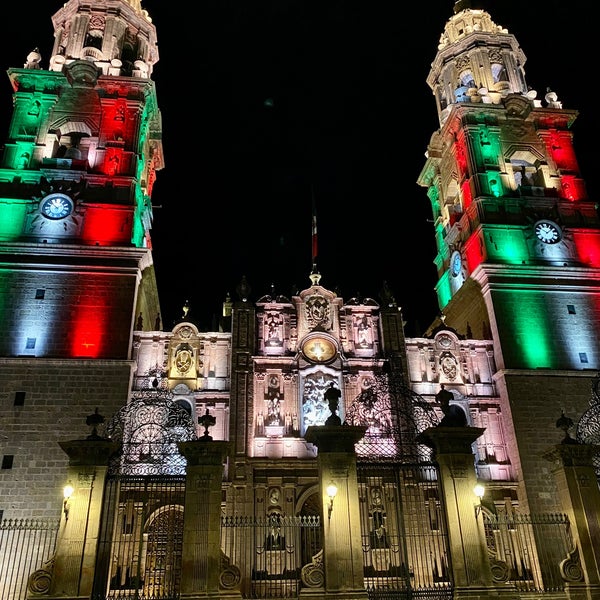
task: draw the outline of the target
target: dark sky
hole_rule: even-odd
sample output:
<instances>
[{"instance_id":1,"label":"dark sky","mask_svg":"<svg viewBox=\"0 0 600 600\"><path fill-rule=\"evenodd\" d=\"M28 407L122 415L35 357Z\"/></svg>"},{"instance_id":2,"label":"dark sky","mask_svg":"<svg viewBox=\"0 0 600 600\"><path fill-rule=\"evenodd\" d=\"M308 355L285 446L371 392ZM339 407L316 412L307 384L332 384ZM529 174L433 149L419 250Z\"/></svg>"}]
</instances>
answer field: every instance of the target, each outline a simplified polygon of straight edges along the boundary
<instances>
[{"instance_id":1,"label":"dark sky","mask_svg":"<svg viewBox=\"0 0 600 600\"><path fill-rule=\"evenodd\" d=\"M424 164L427 144L438 123L434 100L426 80L445 23L452 13L453 0L410 3L387 0L375 2L332 0L210 0L194 3L142 0L157 28L160 58L153 73L162 114L165 169L159 172L154 190L154 254L165 328L179 318L184 301L189 298L192 317L204 328L210 328L228 291L233 295L240 278L247 275L254 300L268 292L272 283L280 295L308 287L311 264L311 194L316 198L321 283L347 299L357 295L377 298L384 279L388 282L407 322L407 335L419 335L436 316L433 228L427 191L415 183ZM526 78L541 99L550 86L564 106L581 112L575 126L575 145L589 194L594 198L598 185L591 175L600 157L591 140L599 134L597 62L591 54L595 23L587 0L490 0L472 3L490 11L493 20L515 34L527 57ZM34 12L31 3L12 3L3 9L9 34L0 36L0 67L21 67L29 51L37 45L42 51L42 67L47 68L53 40L51 17L64 0L36 0ZM7 77L0 91L0 135L5 135L11 108L11 90Z\"/></svg>"}]
</instances>

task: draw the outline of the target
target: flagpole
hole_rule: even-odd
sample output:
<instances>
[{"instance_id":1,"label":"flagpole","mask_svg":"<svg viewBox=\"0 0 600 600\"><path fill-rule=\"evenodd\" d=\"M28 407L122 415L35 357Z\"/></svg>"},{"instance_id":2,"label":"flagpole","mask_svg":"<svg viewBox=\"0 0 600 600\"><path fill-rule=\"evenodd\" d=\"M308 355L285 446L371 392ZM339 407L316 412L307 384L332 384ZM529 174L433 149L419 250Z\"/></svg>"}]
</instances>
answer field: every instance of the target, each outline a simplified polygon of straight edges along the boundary
<instances>
[{"instance_id":1,"label":"flagpole","mask_svg":"<svg viewBox=\"0 0 600 600\"><path fill-rule=\"evenodd\" d=\"M316 202L316 198L313 184L311 184L312 213L311 224L312 266L310 278L314 286L320 282L320 275L317 267L318 245L317 223Z\"/></svg>"},{"instance_id":2,"label":"flagpole","mask_svg":"<svg viewBox=\"0 0 600 600\"><path fill-rule=\"evenodd\" d=\"M314 192L314 189L311 184L312 208L312 220L311 224L312 230L311 229L312 239L312 266L313 272L316 268L317 259L318 251L318 244L317 223L316 204L316 200Z\"/></svg>"}]
</instances>

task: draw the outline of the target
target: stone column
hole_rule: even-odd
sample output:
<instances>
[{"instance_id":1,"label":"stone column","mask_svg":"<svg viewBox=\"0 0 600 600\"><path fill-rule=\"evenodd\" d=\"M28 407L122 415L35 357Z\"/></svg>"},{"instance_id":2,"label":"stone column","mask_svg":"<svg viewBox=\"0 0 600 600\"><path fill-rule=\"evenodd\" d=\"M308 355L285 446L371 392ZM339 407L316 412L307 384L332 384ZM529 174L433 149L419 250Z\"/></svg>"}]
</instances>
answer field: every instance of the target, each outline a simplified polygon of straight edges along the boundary
<instances>
[{"instance_id":1,"label":"stone column","mask_svg":"<svg viewBox=\"0 0 600 600\"><path fill-rule=\"evenodd\" d=\"M323 539L325 592L323 597L328 598L336 597L344 600L367 599L368 595L364 587L364 574L356 462L354 445L364 436L366 428L350 426L310 426L306 432L305 439L316 446L318 450L318 464L322 505L324 541ZM331 504L326 488L332 483L336 485L337 493Z\"/></svg>"},{"instance_id":2,"label":"stone column","mask_svg":"<svg viewBox=\"0 0 600 600\"><path fill-rule=\"evenodd\" d=\"M572 598L600 598L600 491L593 463L593 458L600 448L596 445L573 443L557 444L543 455L554 464L553 472L563 510L568 516L577 552L568 560L568 564L563 565L564 575Z\"/></svg>"},{"instance_id":3,"label":"stone column","mask_svg":"<svg viewBox=\"0 0 600 600\"><path fill-rule=\"evenodd\" d=\"M225 441L200 440L178 443L179 452L187 459L182 558L182 574L180 590L181 598L241 598L241 594L236 588L239 584L239 571L235 565L227 566L221 564L221 510L223 465L230 450L230 443Z\"/></svg>"},{"instance_id":4,"label":"stone column","mask_svg":"<svg viewBox=\"0 0 600 600\"><path fill-rule=\"evenodd\" d=\"M100 438L58 442L69 458L69 465L65 483L71 485L74 489L72 496L64 502L61 529L57 543L52 579L47 597L74 598L90 598L95 574L101 515L108 464L110 457L119 447L118 443Z\"/></svg>"},{"instance_id":5,"label":"stone column","mask_svg":"<svg viewBox=\"0 0 600 600\"><path fill-rule=\"evenodd\" d=\"M448 534L455 593L455 598L466 598L492 587L492 578L481 514L476 508L479 504L479 500L473 491L477 482L472 445L484 432L484 428L464 427L446 427L438 426L426 429L419 437L421 441L434 449L439 468L443 498L443 504L446 508Z\"/></svg>"}]
</instances>

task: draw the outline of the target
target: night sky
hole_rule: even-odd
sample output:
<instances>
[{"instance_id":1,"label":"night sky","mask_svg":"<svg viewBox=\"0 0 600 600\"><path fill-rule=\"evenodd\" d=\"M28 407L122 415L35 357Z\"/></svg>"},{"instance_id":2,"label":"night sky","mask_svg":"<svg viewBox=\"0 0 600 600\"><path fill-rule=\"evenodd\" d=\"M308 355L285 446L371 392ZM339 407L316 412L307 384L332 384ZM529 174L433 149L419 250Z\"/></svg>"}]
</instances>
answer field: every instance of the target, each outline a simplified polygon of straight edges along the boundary
<instances>
[{"instance_id":1,"label":"night sky","mask_svg":"<svg viewBox=\"0 0 600 600\"><path fill-rule=\"evenodd\" d=\"M413 3L394 1L211 0L195 3L141 0L157 27L160 59L152 72L162 116L165 168L158 173L153 195L154 221L152 236L164 327L168 328L180 318L186 298L192 306L189 314L203 329L211 329L227 292L233 295L241 276L247 276L254 301L271 290L289 297L293 289L309 288L311 264L311 204L315 197L318 232L318 266L324 287L337 290L345 300L358 295L377 299L384 280L388 282L407 322L407 335L420 335L436 316L433 226L426 190L417 185L428 141L439 125L433 95L425 82L445 23L452 14L453 0ZM487 9L495 22L515 34L527 58L525 69L528 83L542 99L549 86L566 108L576 109L581 113L575 124L575 146L590 197L597 197L598 185L592 176L600 157L592 142L599 132L597 63L592 53L596 24L587 0L489 0L472 4ZM22 67L27 54L36 46L42 51L42 68L47 68L53 41L51 17L64 0L37 0L34 4L22 2L3 7L3 34L0 38L0 67ZM4 139L11 109L11 89L7 76L0 90L0 140Z\"/></svg>"}]
</instances>

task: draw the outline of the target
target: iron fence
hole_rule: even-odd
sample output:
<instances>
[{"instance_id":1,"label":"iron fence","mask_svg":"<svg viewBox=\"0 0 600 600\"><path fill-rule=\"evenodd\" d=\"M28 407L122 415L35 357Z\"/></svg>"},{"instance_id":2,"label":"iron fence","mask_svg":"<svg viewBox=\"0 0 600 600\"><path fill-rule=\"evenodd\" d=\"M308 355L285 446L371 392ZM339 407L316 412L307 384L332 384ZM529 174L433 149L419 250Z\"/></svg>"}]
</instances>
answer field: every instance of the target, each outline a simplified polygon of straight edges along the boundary
<instances>
[{"instance_id":1,"label":"iron fence","mask_svg":"<svg viewBox=\"0 0 600 600\"><path fill-rule=\"evenodd\" d=\"M103 526L104 536L100 546L97 575L104 583L97 589L94 598L178 598L180 571L180 546L183 527L182 498L185 482L177 478L168 482L133 480L119 481L119 509L111 513L110 526ZM279 516L266 518L224 517L221 524L221 549L220 588L239 589L244 599L263 600L299 598L301 589L324 586L321 523L318 516L286 517ZM370 600L445 600L453 596L446 553L445 533L439 521L439 508L436 495L430 485L420 485L417 497L422 498L424 489L430 499L418 511L404 500L403 530L395 527L392 519L384 521L389 530L377 532L379 521L372 508L379 506L378 495L368 499L363 489L361 506L372 507L363 511L362 533L366 589ZM568 582L583 582L583 573L567 516L562 514L531 515L515 513L503 515L484 513L483 519L494 584L501 587L506 585L522 593L561 593ZM48 589L59 526L59 520L3 520L0 524L0 600L26 600L29 593ZM370 484L379 483L386 495L388 511L396 488L383 478ZM143 536L137 519L151 526ZM112 559L103 564L102 556Z\"/></svg>"},{"instance_id":2,"label":"iron fence","mask_svg":"<svg viewBox=\"0 0 600 600\"><path fill-rule=\"evenodd\" d=\"M484 525L494 584L513 584L517 590L525 592L554 592L564 590L566 581L583 583L583 572L572 536L568 517L563 514L525 514L515 513L495 515L483 512Z\"/></svg>"},{"instance_id":3,"label":"iron fence","mask_svg":"<svg viewBox=\"0 0 600 600\"><path fill-rule=\"evenodd\" d=\"M43 581L50 577L50 569L48 565L53 559L59 529L60 521L51 519L8 519L0 522L0 600L25 600L27 593L28 583L34 593L38 587L45 588Z\"/></svg>"}]
</instances>

